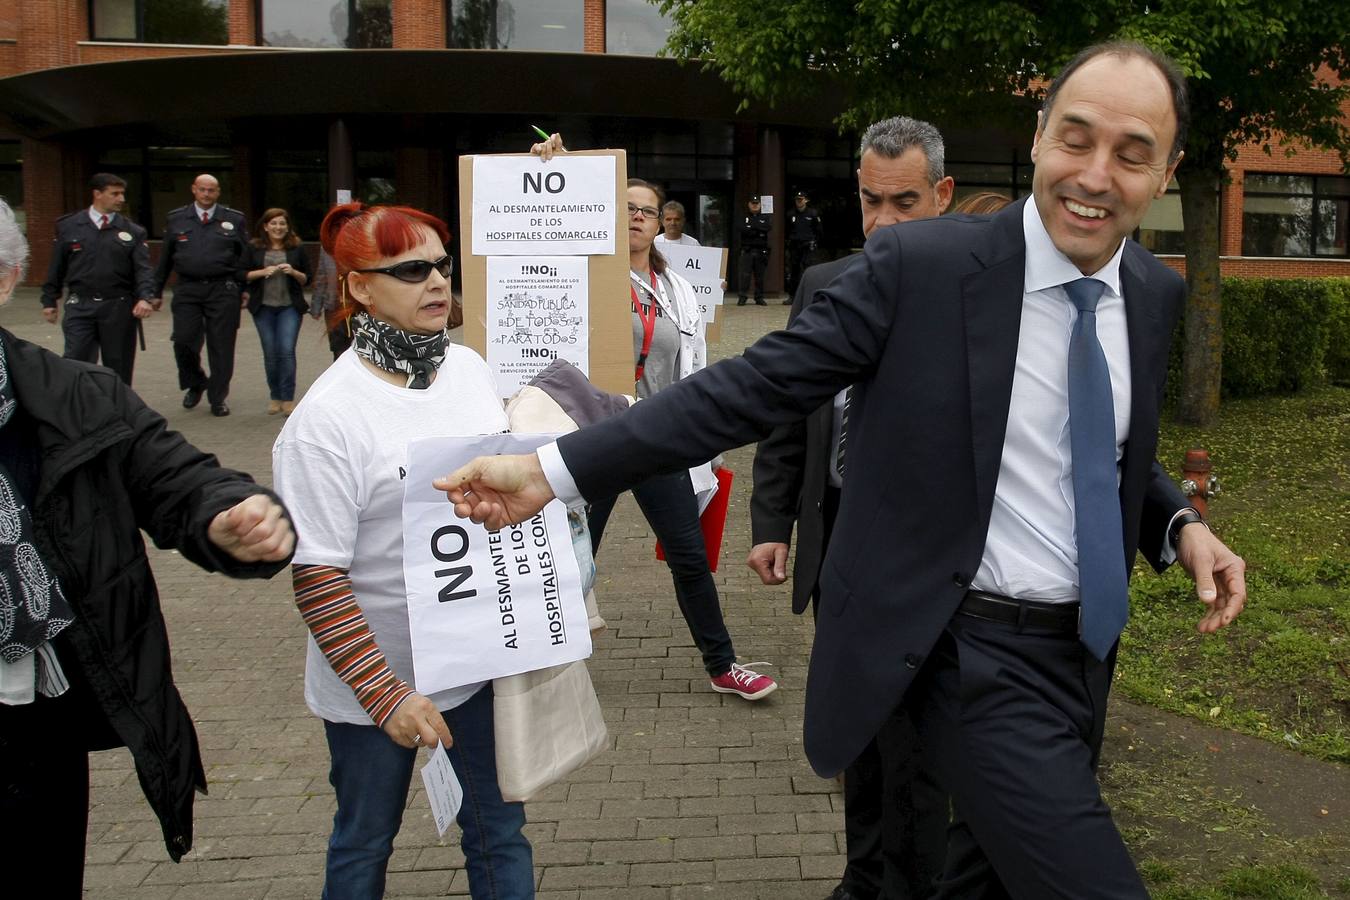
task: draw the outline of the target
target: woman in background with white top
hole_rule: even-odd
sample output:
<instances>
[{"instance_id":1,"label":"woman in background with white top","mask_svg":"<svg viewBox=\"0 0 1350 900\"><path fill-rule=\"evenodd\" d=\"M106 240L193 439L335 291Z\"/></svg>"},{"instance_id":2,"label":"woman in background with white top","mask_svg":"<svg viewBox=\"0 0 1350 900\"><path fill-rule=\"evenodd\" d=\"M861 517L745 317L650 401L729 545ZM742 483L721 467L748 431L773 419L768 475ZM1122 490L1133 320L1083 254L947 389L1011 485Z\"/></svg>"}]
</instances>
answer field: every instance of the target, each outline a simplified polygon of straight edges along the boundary
<instances>
[{"instance_id":1,"label":"woman in background with white top","mask_svg":"<svg viewBox=\"0 0 1350 900\"><path fill-rule=\"evenodd\" d=\"M353 344L314 383L281 432L273 451L275 485L292 509L299 537L293 573L296 602L312 634L306 662L305 694L308 707L324 721L338 805L326 860L325 899L382 897L388 860L400 825L418 747L443 743L465 793L459 816L471 896L477 900L516 900L535 896L532 851L521 830L525 822L523 804L503 801L497 784L491 686L483 682L422 697L412 687L412 661L403 566L402 481L409 441L419 437L488 434L507 431L507 419L486 363L471 350L449 343L446 325L451 306L447 225L430 215L407 207L367 207L355 202L332 209L320 229L323 248L333 256L346 299L337 315L349 315Z\"/></svg>"}]
</instances>

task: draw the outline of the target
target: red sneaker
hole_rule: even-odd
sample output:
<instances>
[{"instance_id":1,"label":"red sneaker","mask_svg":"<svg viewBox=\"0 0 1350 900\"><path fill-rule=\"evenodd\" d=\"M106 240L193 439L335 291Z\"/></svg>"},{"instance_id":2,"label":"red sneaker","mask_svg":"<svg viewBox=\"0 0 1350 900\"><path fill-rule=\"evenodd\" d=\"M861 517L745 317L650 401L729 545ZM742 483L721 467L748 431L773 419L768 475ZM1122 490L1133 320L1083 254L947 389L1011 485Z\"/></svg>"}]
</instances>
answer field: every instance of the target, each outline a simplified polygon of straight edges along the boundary
<instances>
[{"instance_id":1,"label":"red sneaker","mask_svg":"<svg viewBox=\"0 0 1350 900\"><path fill-rule=\"evenodd\" d=\"M715 692L734 694L751 701L758 700L775 691L779 685L769 676L757 673L749 668L733 662L729 671L711 679L711 687ZM762 665L763 663L751 663Z\"/></svg>"}]
</instances>

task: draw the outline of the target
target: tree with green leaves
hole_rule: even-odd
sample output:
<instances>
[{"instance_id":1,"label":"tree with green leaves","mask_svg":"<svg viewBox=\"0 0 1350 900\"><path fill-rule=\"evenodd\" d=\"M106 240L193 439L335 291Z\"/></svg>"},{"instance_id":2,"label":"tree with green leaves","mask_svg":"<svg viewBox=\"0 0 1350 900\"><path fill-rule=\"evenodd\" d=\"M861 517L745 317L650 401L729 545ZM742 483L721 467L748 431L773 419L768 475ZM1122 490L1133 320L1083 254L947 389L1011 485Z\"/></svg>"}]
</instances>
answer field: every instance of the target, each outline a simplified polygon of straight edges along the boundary
<instances>
[{"instance_id":1,"label":"tree with green leaves","mask_svg":"<svg viewBox=\"0 0 1350 900\"><path fill-rule=\"evenodd\" d=\"M845 109L836 124L852 129L881 117L903 113L941 121L980 121L1003 125L1025 123L1026 111L1009 96L1040 97L1050 77L1081 48L1113 37L1138 40L1172 56L1187 74L1192 100L1191 133L1177 178L1181 191L1189 288L1180 418L1189 424L1210 425L1217 417L1222 356L1219 262L1218 194L1226 164L1244 144L1256 144L1274 153L1302 146L1335 149L1350 160L1350 127L1343 109L1350 94L1350 3L1301 0L1156 0L1152 3L1105 0L1089 4L1063 0L776 0L652 0L674 22L667 50L679 59L701 60L743 96L772 104L806 102L846 85Z\"/></svg>"}]
</instances>

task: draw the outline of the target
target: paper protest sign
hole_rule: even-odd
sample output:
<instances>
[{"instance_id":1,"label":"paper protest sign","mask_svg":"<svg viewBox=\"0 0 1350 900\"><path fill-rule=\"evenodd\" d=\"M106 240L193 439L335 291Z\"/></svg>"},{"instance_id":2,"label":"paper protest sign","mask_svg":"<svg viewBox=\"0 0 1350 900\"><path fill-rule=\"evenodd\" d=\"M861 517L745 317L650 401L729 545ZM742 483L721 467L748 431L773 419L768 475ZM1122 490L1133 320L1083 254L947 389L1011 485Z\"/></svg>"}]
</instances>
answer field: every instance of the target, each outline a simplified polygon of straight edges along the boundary
<instances>
[{"instance_id":1,"label":"paper protest sign","mask_svg":"<svg viewBox=\"0 0 1350 900\"><path fill-rule=\"evenodd\" d=\"M588 265L585 257L493 257L487 258L487 360L495 380L499 397L508 398L559 357L588 375L589 339Z\"/></svg>"},{"instance_id":2,"label":"paper protest sign","mask_svg":"<svg viewBox=\"0 0 1350 900\"><path fill-rule=\"evenodd\" d=\"M534 156L478 156L473 161L472 253L478 255L525 255L532 256L613 254L615 241L615 170L613 157L593 156L557 156L547 163Z\"/></svg>"},{"instance_id":3,"label":"paper protest sign","mask_svg":"<svg viewBox=\"0 0 1350 900\"><path fill-rule=\"evenodd\" d=\"M479 455L528 453L553 438L541 435L502 434L470 437L436 437L413 441L409 447L403 511L405 576L415 687L423 694L566 663L590 656L591 645L581 581L564 504L555 500L531 520L494 532L456 517L444 493L433 489L431 481Z\"/></svg>"},{"instance_id":4,"label":"paper protest sign","mask_svg":"<svg viewBox=\"0 0 1350 900\"><path fill-rule=\"evenodd\" d=\"M673 271L684 277L692 286L706 326L715 322L718 317L718 307L722 305L724 298L722 283L725 276L725 265L726 251L722 248L662 243L659 248Z\"/></svg>"}]
</instances>

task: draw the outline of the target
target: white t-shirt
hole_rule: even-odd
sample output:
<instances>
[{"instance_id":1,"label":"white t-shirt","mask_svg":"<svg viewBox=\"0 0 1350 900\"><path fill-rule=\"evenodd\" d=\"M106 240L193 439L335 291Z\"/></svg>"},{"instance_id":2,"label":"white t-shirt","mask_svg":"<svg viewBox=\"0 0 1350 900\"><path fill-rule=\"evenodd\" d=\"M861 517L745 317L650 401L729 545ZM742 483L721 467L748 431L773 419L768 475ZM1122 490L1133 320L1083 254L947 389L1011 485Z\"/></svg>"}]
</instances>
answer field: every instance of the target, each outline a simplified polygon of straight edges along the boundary
<instances>
[{"instance_id":1,"label":"white t-shirt","mask_svg":"<svg viewBox=\"0 0 1350 900\"><path fill-rule=\"evenodd\" d=\"M654 240L657 243L668 243L692 246L701 246L700 242L687 233L682 233L678 240L671 240L662 232L657 234Z\"/></svg>"},{"instance_id":2,"label":"white t-shirt","mask_svg":"<svg viewBox=\"0 0 1350 900\"><path fill-rule=\"evenodd\" d=\"M508 422L487 365L473 350L450 344L436 378L426 391L393 386L370 371L350 349L315 381L285 425L273 448L273 484L286 503L298 533L295 564L329 566L349 571L356 600L391 668L401 680L414 683L403 566L402 527L403 478L409 441L420 437L489 434L507 431ZM368 725L372 722L350 688L339 679L311 636L306 659L305 700L312 712L328 721ZM481 683L451 689L428 697L443 712L461 704L481 687Z\"/></svg>"}]
</instances>

